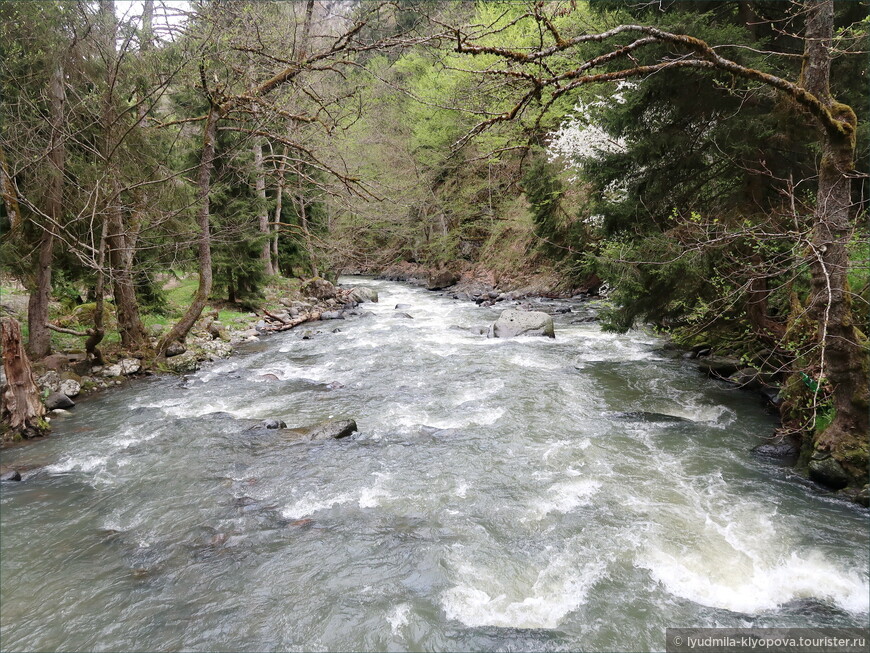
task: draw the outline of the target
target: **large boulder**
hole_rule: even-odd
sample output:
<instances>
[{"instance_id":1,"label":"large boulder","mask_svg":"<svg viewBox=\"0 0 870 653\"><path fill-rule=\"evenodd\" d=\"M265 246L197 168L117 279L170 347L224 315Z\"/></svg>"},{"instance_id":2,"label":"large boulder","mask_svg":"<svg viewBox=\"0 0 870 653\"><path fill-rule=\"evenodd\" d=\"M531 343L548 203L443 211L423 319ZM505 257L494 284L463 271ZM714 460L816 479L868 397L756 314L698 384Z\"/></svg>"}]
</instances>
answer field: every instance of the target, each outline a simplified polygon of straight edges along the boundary
<instances>
[{"instance_id":1,"label":"large boulder","mask_svg":"<svg viewBox=\"0 0 870 653\"><path fill-rule=\"evenodd\" d=\"M498 319L491 327L490 333L493 337L502 338L509 338L521 335L537 335L555 338L553 321L551 316L541 311L525 311L509 309L502 312Z\"/></svg>"},{"instance_id":2,"label":"large boulder","mask_svg":"<svg viewBox=\"0 0 870 653\"><path fill-rule=\"evenodd\" d=\"M328 281L319 277L315 277L308 280L301 285L300 289L303 295L313 297L320 300L334 299L337 295L337 291L334 285Z\"/></svg>"},{"instance_id":3,"label":"large boulder","mask_svg":"<svg viewBox=\"0 0 870 653\"><path fill-rule=\"evenodd\" d=\"M373 289L363 286L356 286L350 292L349 299L358 303L369 302L378 303L378 293Z\"/></svg>"},{"instance_id":4,"label":"large boulder","mask_svg":"<svg viewBox=\"0 0 870 653\"><path fill-rule=\"evenodd\" d=\"M848 485L851 479L847 471L842 467L838 461L829 455L820 454L814 454L808 465L810 479L836 490L844 488Z\"/></svg>"},{"instance_id":5,"label":"large boulder","mask_svg":"<svg viewBox=\"0 0 870 653\"><path fill-rule=\"evenodd\" d=\"M66 409L74 407L75 403L66 395L60 392L53 392L45 399L44 403L47 410L62 409Z\"/></svg>"},{"instance_id":6,"label":"large boulder","mask_svg":"<svg viewBox=\"0 0 870 653\"><path fill-rule=\"evenodd\" d=\"M167 358L178 356L186 352L187 350L184 344L178 341L172 341L166 348L164 353Z\"/></svg>"},{"instance_id":7,"label":"large boulder","mask_svg":"<svg viewBox=\"0 0 870 653\"><path fill-rule=\"evenodd\" d=\"M315 441L344 438L349 436L354 432L358 430L355 420L328 420L307 429L307 435L310 440Z\"/></svg>"},{"instance_id":8,"label":"large boulder","mask_svg":"<svg viewBox=\"0 0 870 653\"><path fill-rule=\"evenodd\" d=\"M21 475L17 470L13 469L4 469L0 474L0 481L4 482L8 482L21 481Z\"/></svg>"},{"instance_id":9,"label":"large boulder","mask_svg":"<svg viewBox=\"0 0 870 653\"><path fill-rule=\"evenodd\" d=\"M738 372L743 366L740 360L729 357L712 355L697 359L698 368L702 371L713 377L726 378Z\"/></svg>"},{"instance_id":10,"label":"large boulder","mask_svg":"<svg viewBox=\"0 0 870 653\"><path fill-rule=\"evenodd\" d=\"M53 370L59 372L63 371L69 367L69 361L66 355L61 353L56 353L45 357L40 361L46 370Z\"/></svg>"},{"instance_id":11,"label":"large boulder","mask_svg":"<svg viewBox=\"0 0 870 653\"><path fill-rule=\"evenodd\" d=\"M165 360L164 365L168 371L180 374L195 372L199 367L199 362L194 352L188 351L184 353Z\"/></svg>"},{"instance_id":12,"label":"large boulder","mask_svg":"<svg viewBox=\"0 0 870 653\"><path fill-rule=\"evenodd\" d=\"M122 375L130 375L139 372L141 368L141 362L139 359L131 358L126 358L118 361L118 366Z\"/></svg>"},{"instance_id":13,"label":"large boulder","mask_svg":"<svg viewBox=\"0 0 870 653\"><path fill-rule=\"evenodd\" d=\"M70 378L63 381L60 386L60 393L70 398L76 397L81 392L81 385L79 381Z\"/></svg>"},{"instance_id":14,"label":"large boulder","mask_svg":"<svg viewBox=\"0 0 870 653\"><path fill-rule=\"evenodd\" d=\"M788 466L794 465L798 460L800 452L800 443L791 438L787 438L780 441L773 441L764 443L751 449L751 453L755 456L777 465Z\"/></svg>"},{"instance_id":15,"label":"large boulder","mask_svg":"<svg viewBox=\"0 0 870 653\"><path fill-rule=\"evenodd\" d=\"M43 390L49 390L49 392L55 392L59 391L61 382L61 376L56 370L50 370L36 378L36 383L39 388Z\"/></svg>"},{"instance_id":16,"label":"large boulder","mask_svg":"<svg viewBox=\"0 0 870 653\"><path fill-rule=\"evenodd\" d=\"M456 284L460 280L460 275L454 272L445 269L431 272L428 277L426 286L428 290L440 290Z\"/></svg>"}]
</instances>

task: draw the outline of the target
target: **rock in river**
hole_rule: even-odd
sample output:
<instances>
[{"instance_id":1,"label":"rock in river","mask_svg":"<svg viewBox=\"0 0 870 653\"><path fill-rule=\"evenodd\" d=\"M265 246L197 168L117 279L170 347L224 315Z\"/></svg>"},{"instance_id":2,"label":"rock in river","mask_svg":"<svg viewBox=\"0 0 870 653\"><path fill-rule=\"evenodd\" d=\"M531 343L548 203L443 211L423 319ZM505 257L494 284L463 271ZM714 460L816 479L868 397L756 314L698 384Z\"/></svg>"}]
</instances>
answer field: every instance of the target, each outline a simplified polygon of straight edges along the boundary
<instances>
[{"instance_id":1,"label":"rock in river","mask_svg":"<svg viewBox=\"0 0 870 653\"><path fill-rule=\"evenodd\" d=\"M356 286L351 292L349 297L352 301L356 301L357 303L370 302L378 302L378 295L376 291L370 288L363 286Z\"/></svg>"},{"instance_id":2,"label":"rock in river","mask_svg":"<svg viewBox=\"0 0 870 653\"><path fill-rule=\"evenodd\" d=\"M458 274L449 270L440 270L431 272L428 277L426 287L430 290L438 290L446 288L455 284L459 281L460 277Z\"/></svg>"},{"instance_id":3,"label":"rock in river","mask_svg":"<svg viewBox=\"0 0 870 653\"><path fill-rule=\"evenodd\" d=\"M314 441L333 439L339 439L347 437L357 430L357 423L353 420L328 420L309 428L307 433L309 438Z\"/></svg>"},{"instance_id":4,"label":"rock in river","mask_svg":"<svg viewBox=\"0 0 870 653\"><path fill-rule=\"evenodd\" d=\"M525 311L509 309L502 312L499 318L491 327L491 333L493 337L502 338L509 338L521 335L540 335L555 338L554 327L552 317L546 313L538 311Z\"/></svg>"},{"instance_id":5,"label":"rock in river","mask_svg":"<svg viewBox=\"0 0 870 653\"><path fill-rule=\"evenodd\" d=\"M66 395L60 392L53 392L45 400L45 406L47 410L62 409L71 408L75 406L75 403Z\"/></svg>"},{"instance_id":6,"label":"rock in river","mask_svg":"<svg viewBox=\"0 0 870 653\"><path fill-rule=\"evenodd\" d=\"M21 476L19 472L14 469L9 470L4 470L0 475L0 481L6 482L17 481L21 481Z\"/></svg>"}]
</instances>

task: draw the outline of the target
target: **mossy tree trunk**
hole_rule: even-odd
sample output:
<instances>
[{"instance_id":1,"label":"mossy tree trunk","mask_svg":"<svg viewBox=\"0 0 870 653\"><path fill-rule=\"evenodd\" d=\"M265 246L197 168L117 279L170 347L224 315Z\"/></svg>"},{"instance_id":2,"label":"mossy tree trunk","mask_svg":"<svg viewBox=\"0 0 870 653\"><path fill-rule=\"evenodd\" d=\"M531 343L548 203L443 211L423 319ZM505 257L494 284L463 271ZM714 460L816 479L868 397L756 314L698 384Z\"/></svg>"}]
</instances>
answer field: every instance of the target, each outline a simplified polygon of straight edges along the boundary
<instances>
[{"instance_id":1,"label":"mossy tree trunk","mask_svg":"<svg viewBox=\"0 0 870 653\"><path fill-rule=\"evenodd\" d=\"M866 340L854 325L847 275L849 263L848 244L852 234L851 217L852 212L851 177L854 171L856 116L851 108L836 102L830 93L830 76L834 11L832 0L819 0L809 5L801 85L826 107L835 123L824 129L814 223L809 245L811 289L808 305L810 315L818 324L818 355L820 375L829 382L836 414L832 423L821 433L815 433L813 445L817 453L831 453L859 482L866 482L867 472L868 406L868 356Z\"/></svg>"}]
</instances>

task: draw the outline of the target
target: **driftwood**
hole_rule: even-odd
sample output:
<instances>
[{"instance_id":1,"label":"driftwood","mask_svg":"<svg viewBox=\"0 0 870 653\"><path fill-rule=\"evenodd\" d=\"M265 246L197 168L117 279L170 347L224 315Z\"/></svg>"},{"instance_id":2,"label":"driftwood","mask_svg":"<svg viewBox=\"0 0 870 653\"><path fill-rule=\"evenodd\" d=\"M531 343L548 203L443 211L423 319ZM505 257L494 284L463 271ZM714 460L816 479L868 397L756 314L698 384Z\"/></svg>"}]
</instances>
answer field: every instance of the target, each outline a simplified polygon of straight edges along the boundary
<instances>
[{"instance_id":1,"label":"driftwood","mask_svg":"<svg viewBox=\"0 0 870 653\"><path fill-rule=\"evenodd\" d=\"M285 322L282 326L274 327L270 330L278 332L288 330L306 322L319 320L322 314L322 311L312 311L312 312L299 316L289 321Z\"/></svg>"},{"instance_id":2,"label":"driftwood","mask_svg":"<svg viewBox=\"0 0 870 653\"><path fill-rule=\"evenodd\" d=\"M3 367L6 377L6 383L0 396L0 419L7 424L14 436L32 437L44 434L48 429L47 424L44 420L45 408L41 400L39 389L36 384L29 359L22 343L20 324L13 318L5 317L0 320L0 342L2 346Z\"/></svg>"},{"instance_id":3,"label":"driftwood","mask_svg":"<svg viewBox=\"0 0 870 653\"><path fill-rule=\"evenodd\" d=\"M270 318L284 325L288 323L288 321L281 317L272 313L264 308L264 314Z\"/></svg>"}]
</instances>

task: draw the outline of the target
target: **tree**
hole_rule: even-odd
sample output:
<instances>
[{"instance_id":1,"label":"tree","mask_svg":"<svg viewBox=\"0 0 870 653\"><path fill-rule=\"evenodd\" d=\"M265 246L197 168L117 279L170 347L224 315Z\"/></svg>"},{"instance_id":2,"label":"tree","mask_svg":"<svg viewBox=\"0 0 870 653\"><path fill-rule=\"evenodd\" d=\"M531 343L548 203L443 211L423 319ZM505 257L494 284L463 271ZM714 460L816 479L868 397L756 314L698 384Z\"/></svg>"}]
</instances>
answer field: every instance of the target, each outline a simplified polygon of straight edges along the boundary
<instances>
[{"instance_id":1,"label":"tree","mask_svg":"<svg viewBox=\"0 0 870 653\"><path fill-rule=\"evenodd\" d=\"M45 409L34 379L29 359L23 346L20 326L16 320L5 316L0 321L0 344L2 348L3 367L7 382L0 389L0 420L10 429L12 437L32 437L45 434L49 429L44 419Z\"/></svg>"},{"instance_id":2,"label":"tree","mask_svg":"<svg viewBox=\"0 0 870 653\"><path fill-rule=\"evenodd\" d=\"M217 133L221 130L243 133L253 138L263 137L290 150L289 161L298 164L296 173L317 184L313 176L304 174L306 167L311 166L353 192L362 193L358 179L343 166L333 166L303 140L285 135L287 121L330 132L344 119L349 92L330 88L323 79L342 76L342 69L348 67L359 53L407 45L408 41L401 37L371 41L362 40L361 34L369 16L378 12L383 5L367 5L353 21L340 17L314 39L307 34L311 3L305 5L305 17L295 15L297 5L288 3L246 3L217 3L203 8L196 18L189 39L202 44L198 63L199 89L208 103L207 113L187 121L202 123L202 141L197 178L198 265L199 284L191 306L158 344L158 353L164 352L170 342L183 340L200 315L208 299L213 283L209 196L211 192ZM302 22L305 47L296 47L280 34L251 33L247 27L258 11L267 14L277 9L290 12L294 26ZM295 91L299 104L283 109L281 91ZM282 131L271 127L276 123L282 124ZM243 69L247 74L240 77L238 71Z\"/></svg>"},{"instance_id":3,"label":"tree","mask_svg":"<svg viewBox=\"0 0 870 653\"><path fill-rule=\"evenodd\" d=\"M718 49L698 38L645 25L623 24L599 33L563 34L555 19L557 13L568 11L566 5L535 3L521 19L533 22L549 42L524 50L495 45L487 37L496 31L453 27L454 51L470 56L494 58L502 67L492 66L480 74L522 87L519 97L491 113L468 133L472 137L500 123L513 121L538 103L546 106L586 85L633 79L664 72L696 69L774 88L796 105L816 125L821 153L812 234L804 244L812 281L807 306L814 324L815 346L811 349L819 370L816 387L827 381L836 415L824 433L815 435L812 445L818 455L831 455L860 482L865 482L867 472L868 392L868 359L866 339L855 327L847 279L848 263L847 247L852 233L851 180L855 166L857 118L852 108L836 101L830 92L834 7L833 0L812 0L806 4L803 62L800 78L795 81L738 63L719 54Z\"/></svg>"}]
</instances>

